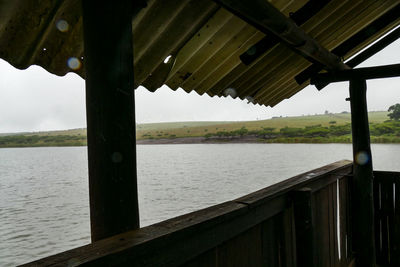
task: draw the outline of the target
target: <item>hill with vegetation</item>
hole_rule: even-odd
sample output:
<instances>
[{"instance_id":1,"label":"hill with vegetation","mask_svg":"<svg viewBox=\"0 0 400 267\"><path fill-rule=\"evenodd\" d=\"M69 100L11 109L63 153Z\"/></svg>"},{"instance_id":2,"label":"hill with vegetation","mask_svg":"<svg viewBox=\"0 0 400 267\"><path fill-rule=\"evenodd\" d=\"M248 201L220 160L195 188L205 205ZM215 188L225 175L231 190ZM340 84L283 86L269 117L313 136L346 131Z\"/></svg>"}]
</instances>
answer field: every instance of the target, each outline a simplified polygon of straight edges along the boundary
<instances>
[{"instance_id":1,"label":"hill with vegetation","mask_svg":"<svg viewBox=\"0 0 400 267\"><path fill-rule=\"evenodd\" d=\"M324 114L307 116L287 117L276 117L266 120L228 122L230 121L208 122L183 122L138 124L136 134L138 143L214 143L237 142L296 143L351 143L351 118L348 111L336 114ZM71 129L73 130L23 133L0 134L0 147L25 147L48 146L86 146L86 129ZM388 111L369 112L371 141L378 143L400 143L400 122L396 120L389 120Z\"/></svg>"},{"instance_id":2,"label":"hill with vegetation","mask_svg":"<svg viewBox=\"0 0 400 267\"><path fill-rule=\"evenodd\" d=\"M146 126L149 124L142 124L137 127L137 140L148 139L177 138L194 137L203 137L208 134L212 133L225 132L227 133L239 130L244 127L250 132L257 131L261 131L265 128L273 128L275 133L281 129L286 127L293 128L303 128L309 126L319 125L323 127L328 127L332 125L342 125L349 124L351 121L350 113L346 112L335 114L326 114L290 117L276 117L266 120L247 121L227 122L200 122L199 124L196 122L188 122L170 123L176 127L164 127L165 124L151 124L151 127ZM381 123L389 119L388 112L385 111L369 112L369 119L370 123Z\"/></svg>"}]
</instances>

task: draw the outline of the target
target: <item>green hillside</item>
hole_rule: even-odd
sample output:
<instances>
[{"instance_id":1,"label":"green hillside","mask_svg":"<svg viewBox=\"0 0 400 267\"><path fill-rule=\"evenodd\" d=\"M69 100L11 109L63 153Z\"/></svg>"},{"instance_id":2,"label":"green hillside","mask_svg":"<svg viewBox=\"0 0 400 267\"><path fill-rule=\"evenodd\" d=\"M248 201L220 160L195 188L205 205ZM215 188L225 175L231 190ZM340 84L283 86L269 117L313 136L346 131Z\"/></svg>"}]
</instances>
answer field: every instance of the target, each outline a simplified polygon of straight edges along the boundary
<instances>
[{"instance_id":1,"label":"green hillside","mask_svg":"<svg viewBox=\"0 0 400 267\"><path fill-rule=\"evenodd\" d=\"M351 120L349 113L344 112L339 114L331 114L307 116L287 117L277 117L266 120L229 122L227 121L209 122L205 121L199 122L180 122L137 124L137 139L142 140L167 139L200 137L227 141L240 138L249 135L257 136L255 141L270 142L349 142L351 138L349 124ZM0 134L0 147L64 146L82 146L86 145L86 128L56 131L21 133L6 133ZM371 140L374 142L400 142L400 131L397 124L393 122L383 123L388 120L388 112L382 111L369 113L369 118L371 126ZM338 135L341 131L344 134Z\"/></svg>"},{"instance_id":2,"label":"green hillside","mask_svg":"<svg viewBox=\"0 0 400 267\"><path fill-rule=\"evenodd\" d=\"M335 122L335 125L343 125L351 122L350 113L341 113L337 114L318 115L289 117L278 117L266 120L229 122L188 122L184 123L180 122L174 123L139 124L137 128L137 139L144 139L153 138L155 139L173 137L196 137L203 136L208 133L223 131L234 131L244 127L251 131L259 130L267 127L269 128L273 128L278 132L281 128L288 127L301 128L314 125L329 126L331 122ZM369 112L369 119L370 123L380 123L389 119L386 111Z\"/></svg>"}]
</instances>

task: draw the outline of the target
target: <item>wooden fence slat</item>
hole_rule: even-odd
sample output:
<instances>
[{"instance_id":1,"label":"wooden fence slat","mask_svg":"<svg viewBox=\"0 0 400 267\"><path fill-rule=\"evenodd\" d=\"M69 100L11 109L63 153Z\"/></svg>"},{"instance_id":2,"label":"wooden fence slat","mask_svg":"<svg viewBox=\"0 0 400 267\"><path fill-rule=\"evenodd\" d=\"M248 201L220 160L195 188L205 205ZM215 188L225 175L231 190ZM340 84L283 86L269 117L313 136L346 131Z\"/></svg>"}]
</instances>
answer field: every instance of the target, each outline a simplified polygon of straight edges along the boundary
<instances>
[{"instance_id":1,"label":"wooden fence slat","mask_svg":"<svg viewBox=\"0 0 400 267\"><path fill-rule=\"evenodd\" d=\"M313 215L315 219L315 241L316 259L316 263L314 266L328 267L331 266L330 257L330 252L329 221L329 188L325 188L318 191L314 194L314 200L313 202L314 206L313 211Z\"/></svg>"},{"instance_id":2,"label":"wooden fence slat","mask_svg":"<svg viewBox=\"0 0 400 267\"><path fill-rule=\"evenodd\" d=\"M282 222L284 233L284 248L281 252L280 256L283 260L281 265L287 267L296 267L296 244L294 216L294 210L292 205L291 207L287 208L283 213L283 224Z\"/></svg>"},{"instance_id":3,"label":"wooden fence slat","mask_svg":"<svg viewBox=\"0 0 400 267\"><path fill-rule=\"evenodd\" d=\"M279 235L283 232L282 223L277 222L276 217L282 217L279 215L276 216L267 220L262 224L262 243L263 265L265 266L278 267L282 266L280 259L280 247L282 243Z\"/></svg>"},{"instance_id":4,"label":"wooden fence slat","mask_svg":"<svg viewBox=\"0 0 400 267\"><path fill-rule=\"evenodd\" d=\"M387 184L387 189L386 187L387 193L387 201L386 205L387 211L386 209L387 219L387 226L388 230L387 234L388 242L388 260L390 264L394 255L393 254L393 247L395 243L393 239L393 234L395 230L394 217L394 196L393 192L394 188L394 183L390 180Z\"/></svg>"},{"instance_id":5,"label":"wooden fence slat","mask_svg":"<svg viewBox=\"0 0 400 267\"><path fill-rule=\"evenodd\" d=\"M340 250L340 266L347 266L347 252L346 248L347 242L347 234L346 236L347 228L347 219L346 221L347 215L347 179L340 179L339 182L339 204L338 202L339 208L339 222Z\"/></svg>"},{"instance_id":6,"label":"wooden fence slat","mask_svg":"<svg viewBox=\"0 0 400 267\"><path fill-rule=\"evenodd\" d=\"M262 266L262 251L261 228L260 224L249 230L230 240L229 240L217 247L217 266L222 267L226 266L233 267L239 267L246 266L250 267L254 266L257 267Z\"/></svg>"},{"instance_id":7,"label":"wooden fence slat","mask_svg":"<svg viewBox=\"0 0 400 267\"><path fill-rule=\"evenodd\" d=\"M329 186L329 222L330 230L329 234L330 240L330 258L331 266L338 266L339 262L338 249L338 243L337 222L337 183L334 183Z\"/></svg>"},{"instance_id":8,"label":"wooden fence slat","mask_svg":"<svg viewBox=\"0 0 400 267\"><path fill-rule=\"evenodd\" d=\"M377 263L382 265L393 266L400 266L400 185L400 172L377 171L373 173L375 174L374 190L375 213L376 233L376 240L377 258Z\"/></svg>"},{"instance_id":9,"label":"wooden fence slat","mask_svg":"<svg viewBox=\"0 0 400 267\"><path fill-rule=\"evenodd\" d=\"M393 266L400 266L400 176L398 173L394 184L395 188L394 197L394 220L393 218L394 229L393 233L391 234L392 240L391 238L392 242L391 264L393 264Z\"/></svg>"},{"instance_id":10,"label":"wooden fence slat","mask_svg":"<svg viewBox=\"0 0 400 267\"><path fill-rule=\"evenodd\" d=\"M312 192L310 188L303 188L293 192L292 196L294 212L295 229L296 235L296 244L297 266L315 266L316 245L314 235L317 232L316 227L314 220L313 208L314 206L313 200L313 196Z\"/></svg>"},{"instance_id":11,"label":"wooden fence slat","mask_svg":"<svg viewBox=\"0 0 400 267\"><path fill-rule=\"evenodd\" d=\"M351 208L350 183L350 177L346 177L339 180L339 206L340 240L340 266L348 266L353 258L352 247L352 224L351 217L352 215Z\"/></svg>"},{"instance_id":12,"label":"wooden fence slat","mask_svg":"<svg viewBox=\"0 0 400 267\"><path fill-rule=\"evenodd\" d=\"M377 175L374 179L374 205L375 227L375 233L376 253L376 257L377 263L385 262L384 261L384 257L382 252L381 233L381 204L380 206L381 200L381 189L380 176Z\"/></svg>"},{"instance_id":13,"label":"wooden fence slat","mask_svg":"<svg viewBox=\"0 0 400 267\"><path fill-rule=\"evenodd\" d=\"M382 248L383 260L382 264L389 264L389 229L390 231L389 224L389 216L392 205L389 203L393 203L393 199L389 198L391 197L390 192L392 192L392 190L390 181L382 180L381 183L381 215L382 213L381 221L381 225L382 233L381 231Z\"/></svg>"},{"instance_id":14,"label":"wooden fence slat","mask_svg":"<svg viewBox=\"0 0 400 267\"><path fill-rule=\"evenodd\" d=\"M214 248L198 256L186 263L181 266L185 267L202 267L207 266L212 267L216 267L216 248Z\"/></svg>"}]
</instances>

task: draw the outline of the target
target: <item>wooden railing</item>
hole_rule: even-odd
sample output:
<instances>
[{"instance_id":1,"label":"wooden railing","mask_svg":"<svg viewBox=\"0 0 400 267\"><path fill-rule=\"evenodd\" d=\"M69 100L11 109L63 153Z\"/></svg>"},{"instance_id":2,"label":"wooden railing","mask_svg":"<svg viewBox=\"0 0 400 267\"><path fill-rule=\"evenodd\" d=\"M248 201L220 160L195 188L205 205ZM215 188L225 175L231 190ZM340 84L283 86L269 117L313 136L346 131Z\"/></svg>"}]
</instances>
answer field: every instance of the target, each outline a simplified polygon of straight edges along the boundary
<instances>
[{"instance_id":1,"label":"wooden railing","mask_svg":"<svg viewBox=\"0 0 400 267\"><path fill-rule=\"evenodd\" d=\"M45 266L49 265L74 266L78 265L91 266L240 266L347 266L353 261L352 246L350 187L352 164L348 161L340 161L297 176L243 197L146 227L125 233L33 262L26 266Z\"/></svg>"},{"instance_id":2,"label":"wooden railing","mask_svg":"<svg viewBox=\"0 0 400 267\"><path fill-rule=\"evenodd\" d=\"M375 218L375 237L377 256L377 263L386 266L400 266L400 172L374 171L374 186Z\"/></svg>"}]
</instances>

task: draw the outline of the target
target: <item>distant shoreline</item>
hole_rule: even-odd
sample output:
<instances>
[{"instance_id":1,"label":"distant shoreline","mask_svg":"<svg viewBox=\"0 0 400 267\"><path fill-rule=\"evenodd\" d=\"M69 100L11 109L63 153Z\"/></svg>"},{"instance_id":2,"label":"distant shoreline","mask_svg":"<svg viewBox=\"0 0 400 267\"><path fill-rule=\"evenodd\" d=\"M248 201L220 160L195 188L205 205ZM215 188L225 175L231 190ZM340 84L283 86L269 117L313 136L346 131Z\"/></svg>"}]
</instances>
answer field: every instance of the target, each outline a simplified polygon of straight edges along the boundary
<instances>
[{"instance_id":1,"label":"distant shoreline","mask_svg":"<svg viewBox=\"0 0 400 267\"><path fill-rule=\"evenodd\" d=\"M351 138L341 138L327 137L323 138L303 137L275 138L263 139L255 135L246 135L248 136L237 137L217 137L213 138L199 137L178 137L174 138L144 139L135 140L137 145L151 145L174 144L266 144L270 143L279 144L326 144L330 143L335 144L351 144ZM86 141L84 142L70 142L48 143L34 143L12 144L0 145L0 148L13 148L36 147L72 147L87 146ZM400 139L387 139L380 137L371 136L371 143L376 144L400 144Z\"/></svg>"},{"instance_id":2,"label":"distant shoreline","mask_svg":"<svg viewBox=\"0 0 400 267\"><path fill-rule=\"evenodd\" d=\"M140 124L136 124L136 144L141 145L164 144L212 144L279 143L351 143L352 137L351 133L350 114L346 112L334 114L324 114L308 116L275 118L267 120L228 122L185 122ZM33 132L0 134L0 148L25 147L53 147L76 146L86 146L87 142L86 138L87 132L85 128L43 132ZM383 111L379 112L369 112L371 143L400 144L400 121L388 120L388 112Z\"/></svg>"},{"instance_id":3,"label":"distant shoreline","mask_svg":"<svg viewBox=\"0 0 400 267\"><path fill-rule=\"evenodd\" d=\"M263 143L262 141L258 140L258 138L251 137L247 137L230 139L226 138L220 139L208 139L204 137L183 137L181 138L175 138L153 139L143 139L137 140L136 144L213 144L236 143Z\"/></svg>"},{"instance_id":4,"label":"distant shoreline","mask_svg":"<svg viewBox=\"0 0 400 267\"><path fill-rule=\"evenodd\" d=\"M338 144L352 144L351 139L345 140L341 139L325 138L288 138L266 139L261 139L255 136L245 136L240 138L224 138L216 139L201 137L188 137L168 139L145 139L137 140L136 144L145 145L168 144L255 144L253 143L262 144L266 144L270 143L279 144L325 144L329 143ZM371 136L371 143L378 144L399 144L399 142L389 142L382 139L378 139L374 140Z\"/></svg>"}]
</instances>

